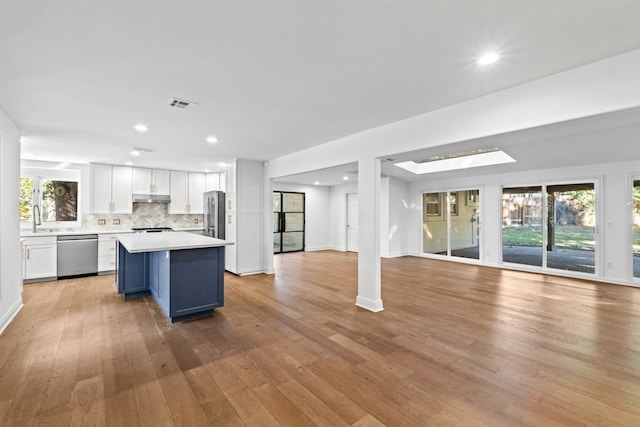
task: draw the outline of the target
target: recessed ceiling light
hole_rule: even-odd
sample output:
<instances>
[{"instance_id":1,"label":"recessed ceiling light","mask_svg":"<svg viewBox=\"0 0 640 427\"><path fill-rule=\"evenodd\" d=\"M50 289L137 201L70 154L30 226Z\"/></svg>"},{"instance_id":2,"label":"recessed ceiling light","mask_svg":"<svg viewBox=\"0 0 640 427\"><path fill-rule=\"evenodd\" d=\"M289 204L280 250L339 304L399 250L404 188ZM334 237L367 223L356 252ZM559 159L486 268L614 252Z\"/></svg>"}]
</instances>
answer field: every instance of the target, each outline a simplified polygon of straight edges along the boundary
<instances>
[{"instance_id":1,"label":"recessed ceiling light","mask_svg":"<svg viewBox=\"0 0 640 427\"><path fill-rule=\"evenodd\" d=\"M314 184L314 185L318 185L321 183L319 181L315 181Z\"/></svg>"},{"instance_id":2,"label":"recessed ceiling light","mask_svg":"<svg viewBox=\"0 0 640 427\"><path fill-rule=\"evenodd\" d=\"M207 173L211 171L209 169L205 169L204 168L203 172Z\"/></svg>"},{"instance_id":3,"label":"recessed ceiling light","mask_svg":"<svg viewBox=\"0 0 640 427\"><path fill-rule=\"evenodd\" d=\"M209 144L214 144L218 142L218 140L215 136L211 135L206 138L206 142L211 143Z\"/></svg>"},{"instance_id":4,"label":"recessed ceiling light","mask_svg":"<svg viewBox=\"0 0 640 427\"><path fill-rule=\"evenodd\" d=\"M127 164L125 165L132 166L133 164L133 162L132 161L128 161L124 163Z\"/></svg>"},{"instance_id":5,"label":"recessed ceiling light","mask_svg":"<svg viewBox=\"0 0 640 427\"><path fill-rule=\"evenodd\" d=\"M140 151L135 150L131 150L130 153L131 155L136 156L140 156L141 152L140 154Z\"/></svg>"},{"instance_id":6,"label":"recessed ceiling light","mask_svg":"<svg viewBox=\"0 0 640 427\"><path fill-rule=\"evenodd\" d=\"M349 177L345 175L344 177L343 175L343 180L346 181L350 180L349 179Z\"/></svg>"},{"instance_id":7,"label":"recessed ceiling light","mask_svg":"<svg viewBox=\"0 0 640 427\"><path fill-rule=\"evenodd\" d=\"M494 63L500 59L500 58L499 54L498 54L494 52L490 53L487 53L482 56L476 61L478 65L488 65Z\"/></svg>"},{"instance_id":8,"label":"recessed ceiling light","mask_svg":"<svg viewBox=\"0 0 640 427\"><path fill-rule=\"evenodd\" d=\"M134 127L135 130L142 133L146 132L150 129L147 126L141 123L137 124Z\"/></svg>"},{"instance_id":9,"label":"recessed ceiling light","mask_svg":"<svg viewBox=\"0 0 640 427\"><path fill-rule=\"evenodd\" d=\"M219 162L219 166L221 167L225 167L228 166L227 163L223 162Z\"/></svg>"}]
</instances>

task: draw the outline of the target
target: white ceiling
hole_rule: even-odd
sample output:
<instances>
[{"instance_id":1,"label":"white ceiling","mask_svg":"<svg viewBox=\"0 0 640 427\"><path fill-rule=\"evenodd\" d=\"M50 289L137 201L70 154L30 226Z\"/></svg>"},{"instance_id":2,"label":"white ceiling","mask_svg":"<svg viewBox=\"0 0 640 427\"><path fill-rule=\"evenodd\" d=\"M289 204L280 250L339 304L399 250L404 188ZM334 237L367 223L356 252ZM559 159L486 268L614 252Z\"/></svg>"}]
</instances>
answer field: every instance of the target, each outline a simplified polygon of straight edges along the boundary
<instances>
[{"instance_id":1,"label":"white ceiling","mask_svg":"<svg viewBox=\"0 0 640 427\"><path fill-rule=\"evenodd\" d=\"M387 0L329 0L312 2L296 0L194 0L186 2L113 0L104 2L1 0L0 27L0 106L24 132L23 151L43 160L124 164L131 159L139 166L191 170L222 170L218 163L237 158L268 160L367 129L410 117L615 55L640 48L640 2L633 0L540 0L533 2L506 0L391 1ZM483 69L473 63L480 53L496 49L503 60ZM175 110L165 105L172 96L200 103L194 111ZM513 144L513 153L525 157L526 142L502 138L501 142ZM580 162L601 161L603 154L580 150ZM134 160L129 154L131 146L155 150ZM146 134L137 134L131 126L142 121L151 128ZM538 163L564 165L563 161L542 154ZM203 141L210 134L217 135L219 143L211 146ZM540 140L538 136L522 133L523 141ZM424 153L401 154L393 157L428 155ZM460 143L469 146L490 141Z\"/></svg>"}]
</instances>

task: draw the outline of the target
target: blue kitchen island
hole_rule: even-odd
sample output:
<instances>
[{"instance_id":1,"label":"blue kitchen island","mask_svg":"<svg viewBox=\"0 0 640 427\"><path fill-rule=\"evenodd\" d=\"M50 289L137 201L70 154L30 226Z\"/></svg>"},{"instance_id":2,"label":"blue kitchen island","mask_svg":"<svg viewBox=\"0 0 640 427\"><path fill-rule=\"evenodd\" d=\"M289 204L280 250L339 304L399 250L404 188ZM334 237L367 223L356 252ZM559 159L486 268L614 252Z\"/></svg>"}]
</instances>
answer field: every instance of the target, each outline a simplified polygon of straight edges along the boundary
<instances>
[{"instance_id":1,"label":"blue kitchen island","mask_svg":"<svg viewBox=\"0 0 640 427\"><path fill-rule=\"evenodd\" d=\"M183 232L166 232L164 233L138 233L117 235L116 268L116 283L118 292L125 299L151 295L168 318L172 323L211 315L214 308L222 307L224 303L224 248L234 242Z\"/></svg>"}]
</instances>

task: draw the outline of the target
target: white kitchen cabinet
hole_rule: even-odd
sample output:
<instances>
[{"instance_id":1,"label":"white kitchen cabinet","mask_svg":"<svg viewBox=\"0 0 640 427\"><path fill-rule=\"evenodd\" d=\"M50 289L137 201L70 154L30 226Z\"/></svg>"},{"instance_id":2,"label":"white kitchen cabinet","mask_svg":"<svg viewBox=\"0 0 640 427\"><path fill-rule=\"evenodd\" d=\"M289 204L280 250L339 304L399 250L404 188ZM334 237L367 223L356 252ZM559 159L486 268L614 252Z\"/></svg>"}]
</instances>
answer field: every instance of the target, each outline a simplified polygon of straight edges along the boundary
<instances>
[{"instance_id":1,"label":"white kitchen cabinet","mask_svg":"<svg viewBox=\"0 0 640 427\"><path fill-rule=\"evenodd\" d=\"M32 237L26 238L23 244L23 280L48 279L55 279L57 276L57 236L44 236L42 237Z\"/></svg>"},{"instance_id":2,"label":"white kitchen cabinet","mask_svg":"<svg viewBox=\"0 0 640 427\"><path fill-rule=\"evenodd\" d=\"M189 173L188 180L189 213L194 214L203 214L204 212L203 194L205 191L205 175L202 173Z\"/></svg>"},{"instance_id":3,"label":"white kitchen cabinet","mask_svg":"<svg viewBox=\"0 0 640 427\"><path fill-rule=\"evenodd\" d=\"M224 188L221 188L220 183L220 173L206 173L205 176L205 191L217 191L221 190L224 191Z\"/></svg>"},{"instance_id":4,"label":"white kitchen cabinet","mask_svg":"<svg viewBox=\"0 0 640 427\"><path fill-rule=\"evenodd\" d=\"M110 233L98 234L98 273L101 274L110 273L116 270L116 249L117 235L126 233L124 232L120 232L118 233Z\"/></svg>"},{"instance_id":5,"label":"white kitchen cabinet","mask_svg":"<svg viewBox=\"0 0 640 427\"><path fill-rule=\"evenodd\" d=\"M225 177L226 185L225 240L231 240L236 244L225 247L225 269L237 275L257 273L264 271L263 262L263 203L264 167L262 162L250 160L239 159L234 161L227 167Z\"/></svg>"},{"instance_id":6,"label":"white kitchen cabinet","mask_svg":"<svg viewBox=\"0 0 640 427\"><path fill-rule=\"evenodd\" d=\"M131 167L93 164L91 167L91 213L132 214L133 174Z\"/></svg>"},{"instance_id":7,"label":"white kitchen cabinet","mask_svg":"<svg viewBox=\"0 0 640 427\"><path fill-rule=\"evenodd\" d=\"M169 214L203 214L203 194L205 191L205 175L202 173L191 173L187 172L171 171L170 190L171 200L168 211Z\"/></svg>"},{"instance_id":8,"label":"white kitchen cabinet","mask_svg":"<svg viewBox=\"0 0 640 427\"><path fill-rule=\"evenodd\" d=\"M133 168L133 194L151 194L166 195L170 194L170 171L158 169L138 168Z\"/></svg>"},{"instance_id":9,"label":"white kitchen cabinet","mask_svg":"<svg viewBox=\"0 0 640 427\"><path fill-rule=\"evenodd\" d=\"M237 161L233 161L226 167L225 180L226 185L225 186L225 199L226 205L225 209L229 211L236 211L236 181Z\"/></svg>"}]
</instances>

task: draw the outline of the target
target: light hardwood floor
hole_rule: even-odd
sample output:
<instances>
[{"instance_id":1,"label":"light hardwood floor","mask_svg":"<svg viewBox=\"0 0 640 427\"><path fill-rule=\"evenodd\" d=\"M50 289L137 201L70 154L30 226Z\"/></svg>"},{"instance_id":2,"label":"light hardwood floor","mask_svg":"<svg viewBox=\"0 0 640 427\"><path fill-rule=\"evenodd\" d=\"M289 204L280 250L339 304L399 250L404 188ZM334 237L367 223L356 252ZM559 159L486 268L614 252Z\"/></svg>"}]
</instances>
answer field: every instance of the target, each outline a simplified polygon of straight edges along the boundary
<instances>
[{"instance_id":1,"label":"light hardwood floor","mask_svg":"<svg viewBox=\"0 0 640 427\"><path fill-rule=\"evenodd\" d=\"M640 426L640 289L411 257L383 260L383 312L375 314L355 307L357 260L356 254L327 251L276 256L276 275L226 276L225 305L210 318L170 325L151 298L124 301L114 292L114 275L25 285L23 309L0 338L0 425L149 425L285 425L294 426L317 425L409 426L428 425L577 425Z\"/></svg>"}]
</instances>

